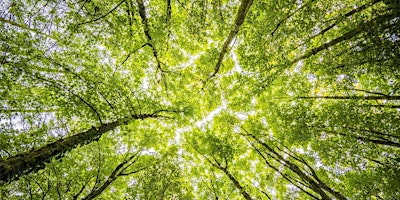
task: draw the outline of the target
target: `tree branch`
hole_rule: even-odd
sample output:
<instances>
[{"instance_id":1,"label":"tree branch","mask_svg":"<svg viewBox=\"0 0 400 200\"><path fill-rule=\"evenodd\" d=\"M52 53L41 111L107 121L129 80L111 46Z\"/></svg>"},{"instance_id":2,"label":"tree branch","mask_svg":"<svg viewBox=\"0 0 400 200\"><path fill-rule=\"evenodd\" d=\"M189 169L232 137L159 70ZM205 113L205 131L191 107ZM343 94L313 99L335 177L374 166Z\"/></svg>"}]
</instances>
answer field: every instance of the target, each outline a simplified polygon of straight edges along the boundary
<instances>
[{"instance_id":1,"label":"tree branch","mask_svg":"<svg viewBox=\"0 0 400 200\"><path fill-rule=\"evenodd\" d=\"M122 0L120 3L108 12L105 14L95 19L88 21L77 24L79 26L85 24L91 23L99 20L103 18L104 18L110 14L120 6L120 5L126 1L127 0Z\"/></svg>"}]
</instances>

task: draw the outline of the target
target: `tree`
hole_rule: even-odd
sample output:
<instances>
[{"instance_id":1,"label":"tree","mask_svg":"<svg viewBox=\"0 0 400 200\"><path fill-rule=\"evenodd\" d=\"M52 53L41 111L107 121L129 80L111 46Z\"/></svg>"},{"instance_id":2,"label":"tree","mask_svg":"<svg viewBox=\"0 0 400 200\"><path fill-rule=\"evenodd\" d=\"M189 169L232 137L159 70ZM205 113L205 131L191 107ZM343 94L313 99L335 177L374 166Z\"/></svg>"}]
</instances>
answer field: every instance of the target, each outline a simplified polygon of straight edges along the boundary
<instances>
[{"instance_id":1,"label":"tree","mask_svg":"<svg viewBox=\"0 0 400 200\"><path fill-rule=\"evenodd\" d=\"M384 0L353 0L257 1L247 0L225 1L165 1L121 0L115 1L93 0L73 1L5 0L0 8L0 198L15 199L234 199L396 199L400 197L399 167L400 127L399 60L400 48L400 7L398 1Z\"/></svg>"}]
</instances>

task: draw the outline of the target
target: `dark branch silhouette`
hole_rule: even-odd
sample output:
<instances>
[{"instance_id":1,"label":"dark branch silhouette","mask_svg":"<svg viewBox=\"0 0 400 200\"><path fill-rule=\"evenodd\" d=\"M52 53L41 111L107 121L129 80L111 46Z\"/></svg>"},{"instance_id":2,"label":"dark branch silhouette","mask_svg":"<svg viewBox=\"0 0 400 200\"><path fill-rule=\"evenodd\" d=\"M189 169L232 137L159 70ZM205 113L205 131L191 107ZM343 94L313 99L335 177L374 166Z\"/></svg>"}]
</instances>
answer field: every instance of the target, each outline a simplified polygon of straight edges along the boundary
<instances>
[{"instance_id":1,"label":"dark branch silhouette","mask_svg":"<svg viewBox=\"0 0 400 200\"><path fill-rule=\"evenodd\" d=\"M77 24L78 26L81 25L90 23L95 22L102 19L106 17L118 8L121 4L125 2L127 0L124 0L122 1L116 6L108 12L105 14L99 17L89 21L84 22Z\"/></svg>"},{"instance_id":2,"label":"dark branch silhouette","mask_svg":"<svg viewBox=\"0 0 400 200\"><path fill-rule=\"evenodd\" d=\"M152 113L135 115L108 123L102 124L101 125L68 137L60 139L52 143L46 145L38 149L35 149L25 153L21 153L0 161L0 185L14 180L21 176L37 171L44 167L45 163L49 162L53 158L60 158L61 155L75 148L79 145L87 145L93 141L97 141L105 133L114 129L119 126L127 124L133 120L163 117L158 114L161 112L170 112L167 110L159 110Z\"/></svg>"},{"instance_id":3,"label":"dark branch silhouette","mask_svg":"<svg viewBox=\"0 0 400 200\"><path fill-rule=\"evenodd\" d=\"M213 77L218 73L223 60L228 51L229 47L229 46L238 33L242 24L243 24L247 14L253 2L253 0L242 0L238 11L236 17L235 21L229 34L223 45L219 55L219 57L213 73L209 76L205 82L206 82Z\"/></svg>"}]
</instances>

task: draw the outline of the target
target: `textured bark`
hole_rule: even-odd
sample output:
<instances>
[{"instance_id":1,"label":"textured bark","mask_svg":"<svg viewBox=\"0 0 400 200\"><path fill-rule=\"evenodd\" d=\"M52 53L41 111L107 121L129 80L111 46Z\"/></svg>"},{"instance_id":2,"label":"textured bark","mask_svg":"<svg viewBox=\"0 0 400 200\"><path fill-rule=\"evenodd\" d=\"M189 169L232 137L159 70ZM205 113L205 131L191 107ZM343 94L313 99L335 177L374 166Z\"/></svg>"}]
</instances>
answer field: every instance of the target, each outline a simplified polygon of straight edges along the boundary
<instances>
[{"instance_id":1,"label":"textured bark","mask_svg":"<svg viewBox=\"0 0 400 200\"><path fill-rule=\"evenodd\" d=\"M88 144L93 141L97 140L105 133L121 125L126 124L131 121L135 119L142 119L146 118L157 117L157 113L149 114L136 115L122 120L118 120L110 123L104 124L98 127L93 127L88 130L66 138L60 139L54 142L40 148L28 152L15 155L10 157L5 160L0 160L0 185L14 180L21 176L37 171L44 167L45 163L49 162L53 158L59 158L65 153L75 148L79 145L84 145Z\"/></svg>"},{"instance_id":2,"label":"textured bark","mask_svg":"<svg viewBox=\"0 0 400 200\"><path fill-rule=\"evenodd\" d=\"M209 79L215 76L218 72L222 63L224 57L228 51L229 46L233 40L234 38L238 33L252 4L253 0L242 0L241 4L237 13L236 18L230 33L229 34L226 40L223 45L221 52L220 52L218 60L213 73L207 78Z\"/></svg>"}]
</instances>

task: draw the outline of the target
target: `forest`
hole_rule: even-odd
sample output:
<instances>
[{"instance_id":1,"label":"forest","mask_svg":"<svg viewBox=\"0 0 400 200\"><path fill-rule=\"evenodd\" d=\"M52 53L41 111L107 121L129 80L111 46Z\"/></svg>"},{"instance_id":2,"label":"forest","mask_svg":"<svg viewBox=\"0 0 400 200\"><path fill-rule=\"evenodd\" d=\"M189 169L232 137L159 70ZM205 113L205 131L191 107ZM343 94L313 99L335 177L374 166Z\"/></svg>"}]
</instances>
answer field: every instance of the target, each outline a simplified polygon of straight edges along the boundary
<instances>
[{"instance_id":1,"label":"forest","mask_svg":"<svg viewBox=\"0 0 400 200\"><path fill-rule=\"evenodd\" d=\"M150 200L167 199L237 199L254 200L258 199L385 200L400 200L400 1L395 0L0 0L0 200L41 199L146 199Z\"/></svg>"}]
</instances>

